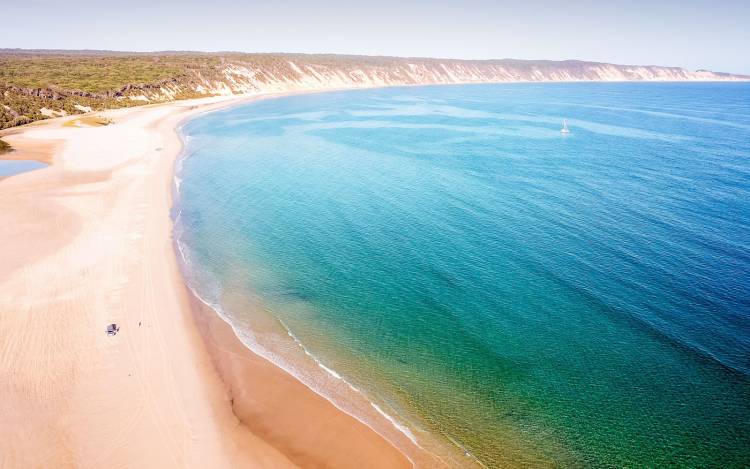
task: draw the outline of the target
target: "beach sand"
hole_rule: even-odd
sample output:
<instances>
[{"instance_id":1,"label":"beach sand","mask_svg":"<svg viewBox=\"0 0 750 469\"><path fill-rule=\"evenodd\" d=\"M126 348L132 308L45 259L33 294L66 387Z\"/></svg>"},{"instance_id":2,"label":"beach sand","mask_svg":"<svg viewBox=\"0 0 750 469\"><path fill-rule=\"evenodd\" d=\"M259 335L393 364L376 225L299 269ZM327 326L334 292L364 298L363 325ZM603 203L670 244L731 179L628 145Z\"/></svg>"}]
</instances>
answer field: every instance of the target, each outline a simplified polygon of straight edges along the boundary
<instances>
[{"instance_id":1,"label":"beach sand","mask_svg":"<svg viewBox=\"0 0 750 469\"><path fill-rule=\"evenodd\" d=\"M64 127L67 116L3 133L2 137L20 152L52 163L49 167L0 180L0 443L0 468L54 467L318 467L395 468L413 466L406 454L359 420L347 414L281 369L242 346L227 323L196 301L183 283L175 256L170 217L173 165L183 146L175 130L181 121L198 113L237 102L237 98L210 98L100 112L115 124L97 127ZM108 324L118 323L120 331L113 337L104 333ZM419 467L429 460L411 456Z\"/></svg>"}]
</instances>

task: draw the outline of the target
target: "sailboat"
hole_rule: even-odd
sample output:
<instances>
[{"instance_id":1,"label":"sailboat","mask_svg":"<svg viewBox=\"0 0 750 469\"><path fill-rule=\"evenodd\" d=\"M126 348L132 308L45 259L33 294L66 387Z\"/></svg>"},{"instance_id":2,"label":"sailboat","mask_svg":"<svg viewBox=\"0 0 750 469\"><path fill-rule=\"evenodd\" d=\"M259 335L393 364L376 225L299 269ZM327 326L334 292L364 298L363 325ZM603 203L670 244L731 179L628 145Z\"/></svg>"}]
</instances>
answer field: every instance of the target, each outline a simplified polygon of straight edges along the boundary
<instances>
[{"instance_id":1,"label":"sailboat","mask_svg":"<svg viewBox=\"0 0 750 469\"><path fill-rule=\"evenodd\" d=\"M565 134L569 134L570 132L567 125L567 121L565 118L563 121L563 126L561 130L561 133Z\"/></svg>"}]
</instances>

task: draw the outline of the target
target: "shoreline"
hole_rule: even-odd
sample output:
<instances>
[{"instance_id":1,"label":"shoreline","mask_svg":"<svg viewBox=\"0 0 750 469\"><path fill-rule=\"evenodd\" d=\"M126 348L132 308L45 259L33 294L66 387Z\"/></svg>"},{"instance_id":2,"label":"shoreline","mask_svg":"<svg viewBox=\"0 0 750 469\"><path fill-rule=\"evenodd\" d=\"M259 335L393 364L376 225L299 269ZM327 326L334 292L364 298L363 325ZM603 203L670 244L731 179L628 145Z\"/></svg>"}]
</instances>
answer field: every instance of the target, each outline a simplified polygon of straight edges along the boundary
<instances>
[{"instance_id":1,"label":"shoreline","mask_svg":"<svg viewBox=\"0 0 750 469\"><path fill-rule=\"evenodd\" d=\"M298 356L286 359L254 338L248 339L237 326L233 324L221 305L205 300L198 291L198 285L191 286L190 266L178 233L179 211L173 217L173 246L183 280L191 298L193 316L200 326L204 339L209 343L216 341L246 357L246 362L266 361L293 380L305 387L310 392L326 401L339 412L343 413L370 429L405 455L413 467L475 467L482 464L458 445L448 446L434 435L423 432L423 438L427 438L433 452L421 445L409 427L387 413L362 390L354 386L335 371L327 367L307 349L283 322L265 312L260 313L281 326L282 330L273 332L281 342L290 340L301 349L291 353ZM179 208L180 186L179 170L182 161L189 156L186 152L188 143L182 128L189 121L211 112L226 110L260 100L280 98L297 95L344 91L368 90L376 87L318 89L264 94L230 102L218 109L211 109L183 119L174 129L182 141L182 152L175 158L173 175L172 208ZM249 374L241 365L237 365L238 360L227 357L223 350L214 350L215 364L228 388L243 388L243 374ZM239 404L235 401L235 412L243 423L248 424L242 416L249 413L241 399ZM251 337L257 332L255 324L247 328ZM262 305L253 305L251 314L257 314ZM226 366L229 361L235 361L235 366ZM289 448L297 454L301 449Z\"/></svg>"},{"instance_id":2,"label":"shoreline","mask_svg":"<svg viewBox=\"0 0 750 469\"><path fill-rule=\"evenodd\" d=\"M235 96L227 98L208 98L96 112L114 120L113 126L63 128L62 123L76 116L52 119L2 133L13 147L23 151L28 140L64 142L52 151L56 158L45 168L15 175L0 182L0 207L5 218L0 241L14 248L6 251L0 272L0 386L4 398L0 410L9 419L0 434L0 452L11 467L91 465L114 459L133 467L181 467L186 465L241 467L290 467L315 461L335 467L412 467L407 457L371 428L343 411L275 365L256 356L276 379L292 383L295 398L307 402L325 421L304 445L309 454L298 454L300 441L283 448L272 436L275 428L249 428L237 421L231 395L209 350L225 353L234 346L227 340L209 342L201 335L189 291L178 269L170 217L174 165L183 148L176 128L187 119L204 112L247 102L260 96ZM288 428L304 429L310 423L309 416L292 414ZM114 338L105 335L105 326L112 321L122 328ZM319 433L329 431L328 417L336 421L338 430L326 439ZM251 413L245 420L258 423Z\"/></svg>"}]
</instances>

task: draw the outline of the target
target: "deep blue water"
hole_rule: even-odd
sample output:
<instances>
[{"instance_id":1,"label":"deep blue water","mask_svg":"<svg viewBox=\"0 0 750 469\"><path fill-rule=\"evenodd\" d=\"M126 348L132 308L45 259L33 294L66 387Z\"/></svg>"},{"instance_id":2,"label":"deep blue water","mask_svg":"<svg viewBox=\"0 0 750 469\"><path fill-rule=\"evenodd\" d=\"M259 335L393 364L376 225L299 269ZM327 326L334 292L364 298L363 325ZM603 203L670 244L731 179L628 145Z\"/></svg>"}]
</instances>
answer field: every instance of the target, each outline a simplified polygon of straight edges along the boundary
<instances>
[{"instance_id":1,"label":"deep blue water","mask_svg":"<svg viewBox=\"0 0 750 469\"><path fill-rule=\"evenodd\" d=\"M181 174L179 237L189 251L199 293L223 304L238 323L246 312L236 298L257 298L328 366L377 397L402 418L460 445L490 467L506 465L748 467L750 460L750 84L627 84L517 84L400 88L318 94L261 101L194 119L183 128L189 140ZM568 118L571 135L560 134L561 119Z\"/></svg>"}]
</instances>

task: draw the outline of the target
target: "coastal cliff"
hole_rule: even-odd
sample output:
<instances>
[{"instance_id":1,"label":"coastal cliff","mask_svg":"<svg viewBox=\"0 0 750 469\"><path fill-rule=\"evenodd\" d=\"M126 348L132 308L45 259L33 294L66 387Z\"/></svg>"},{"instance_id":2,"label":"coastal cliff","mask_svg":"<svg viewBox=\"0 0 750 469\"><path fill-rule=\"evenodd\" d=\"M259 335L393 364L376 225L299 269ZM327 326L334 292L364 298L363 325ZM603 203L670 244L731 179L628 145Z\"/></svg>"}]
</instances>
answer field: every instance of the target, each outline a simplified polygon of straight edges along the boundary
<instances>
[{"instance_id":1,"label":"coastal cliff","mask_svg":"<svg viewBox=\"0 0 750 469\"><path fill-rule=\"evenodd\" d=\"M172 52L145 54L105 52L85 52L0 50L0 128L6 128L45 118L111 108L205 96L384 86L474 83L606 81L743 81L750 77L702 70L692 71L677 67L622 65L582 61L468 60L296 54L178 53Z\"/></svg>"}]
</instances>

